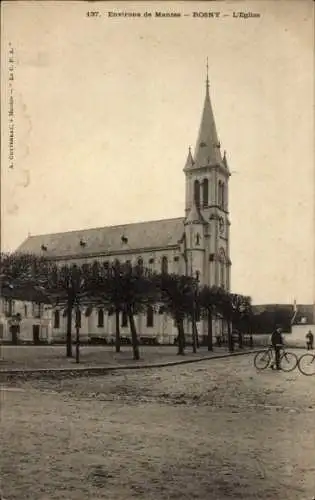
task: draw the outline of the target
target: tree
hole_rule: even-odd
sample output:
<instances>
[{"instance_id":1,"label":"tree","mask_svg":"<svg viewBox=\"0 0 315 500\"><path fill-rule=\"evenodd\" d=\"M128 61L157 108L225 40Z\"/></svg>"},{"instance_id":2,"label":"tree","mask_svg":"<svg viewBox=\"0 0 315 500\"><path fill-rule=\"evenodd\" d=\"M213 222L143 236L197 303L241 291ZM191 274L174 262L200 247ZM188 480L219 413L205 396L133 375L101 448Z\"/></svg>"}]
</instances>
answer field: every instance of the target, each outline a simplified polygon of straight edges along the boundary
<instances>
[{"instance_id":1,"label":"tree","mask_svg":"<svg viewBox=\"0 0 315 500\"><path fill-rule=\"evenodd\" d=\"M251 308L251 301L250 297L232 293L228 293L223 291L218 307L219 311L227 322L228 334L228 345L229 351L234 351L234 344L232 334L232 327L233 323L236 323L247 314L250 314Z\"/></svg>"},{"instance_id":2,"label":"tree","mask_svg":"<svg viewBox=\"0 0 315 500\"><path fill-rule=\"evenodd\" d=\"M133 356L135 360L140 359L139 344L134 316L144 310L148 305L152 305L157 301L158 295L157 283L152 278L149 272L138 265L133 267L129 264L120 264L116 262L106 270L106 274L100 274L98 282L90 283L90 287L87 288L90 300L99 302L109 309L114 307L115 313L123 311L127 314L132 340ZM117 331L116 329L116 349L117 347Z\"/></svg>"},{"instance_id":3,"label":"tree","mask_svg":"<svg viewBox=\"0 0 315 500\"><path fill-rule=\"evenodd\" d=\"M49 266L47 260L41 257L35 255L15 252L17 253L2 253L0 257L0 281L1 295L9 301L16 300L34 302L47 304L51 304L51 299L42 287L43 277L44 273L46 276Z\"/></svg>"},{"instance_id":4,"label":"tree","mask_svg":"<svg viewBox=\"0 0 315 500\"><path fill-rule=\"evenodd\" d=\"M113 290L113 294L112 298L114 306L115 320L115 349L118 354L121 348L120 325L120 314L121 310L120 295L120 288L119 284L120 278L120 265L119 261L115 261L113 268L113 275L116 279L118 285L115 294L115 290Z\"/></svg>"},{"instance_id":5,"label":"tree","mask_svg":"<svg viewBox=\"0 0 315 500\"><path fill-rule=\"evenodd\" d=\"M160 292L160 300L168 313L174 318L178 332L178 355L184 355L185 345L184 320L187 317L191 316L195 306L194 302L195 298L194 293L197 283L194 278L182 275L170 274L163 274L157 275L156 278Z\"/></svg>"},{"instance_id":6,"label":"tree","mask_svg":"<svg viewBox=\"0 0 315 500\"><path fill-rule=\"evenodd\" d=\"M42 290L49 298L54 306L65 306L65 313L67 318L66 341L66 357L72 357L72 322L73 312L75 313L76 323L76 360L79 361L79 343L78 320L81 302L81 299L86 296L84 284L87 277L87 270L84 266L80 267L75 264L70 265L63 265L59 267L54 262L49 262L47 266L42 266L39 270L38 275Z\"/></svg>"},{"instance_id":7,"label":"tree","mask_svg":"<svg viewBox=\"0 0 315 500\"><path fill-rule=\"evenodd\" d=\"M261 312L253 312L251 320L251 326L252 330L256 333L260 333L269 334L276 328L280 325L284 332L291 332L292 306L280 305L275 304L273 305L265 305ZM255 309L253 306L253 310Z\"/></svg>"},{"instance_id":8,"label":"tree","mask_svg":"<svg viewBox=\"0 0 315 500\"><path fill-rule=\"evenodd\" d=\"M40 301L57 306L64 306L67 319L67 356L72 357L72 316L75 311L77 340L76 358L79 359L79 323L78 318L81 313L80 309L83 305L93 307L101 304L108 308L114 308L118 320L120 310L127 313L131 331L134 358L139 360L139 350L134 315L144 309L146 305L154 303L158 294L155 281L153 282L147 271L140 266L132 267L126 264L121 266L117 260L113 265L106 269L97 262L80 266L75 264L58 266L48 259L26 254L2 255L0 272L1 284L10 289L10 287L20 294L22 300L33 300L34 292L40 295ZM116 342L116 350L119 350L120 344L119 322L117 321Z\"/></svg>"},{"instance_id":9,"label":"tree","mask_svg":"<svg viewBox=\"0 0 315 500\"><path fill-rule=\"evenodd\" d=\"M213 351L213 339L212 322L213 318L218 312L223 301L225 296L224 292L221 288L214 286L210 287L205 285L200 291L199 296L199 301L201 310L203 311L207 318L207 326L208 324L207 333L207 341L208 351Z\"/></svg>"},{"instance_id":10,"label":"tree","mask_svg":"<svg viewBox=\"0 0 315 500\"><path fill-rule=\"evenodd\" d=\"M65 265L58 267L54 262L42 257L30 257L29 262L30 272L25 276L19 280L17 288L23 296L23 300L29 300L33 301L32 293L26 291L34 289L40 294L41 298L38 302L48 303L55 307L59 305L65 306L65 311L67 318L67 332L66 351L67 357L72 357L72 316L74 309L77 317L80 306L80 299L84 294L84 276L83 269L74 264L69 266ZM79 357L79 340L77 331L77 362Z\"/></svg>"},{"instance_id":11,"label":"tree","mask_svg":"<svg viewBox=\"0 0 315 500\"><path fill-rule=\"evenodd\" d=\"M37 288L40 284L37 275L37 270L47 264L45 259L31 254L20 253L16 252L17 253L1 253L0 258L0 270L1 290L14 290L22 296L25 296L24 300L32 300L32 293L38 291Z\"/></svg>"}]
</instances>

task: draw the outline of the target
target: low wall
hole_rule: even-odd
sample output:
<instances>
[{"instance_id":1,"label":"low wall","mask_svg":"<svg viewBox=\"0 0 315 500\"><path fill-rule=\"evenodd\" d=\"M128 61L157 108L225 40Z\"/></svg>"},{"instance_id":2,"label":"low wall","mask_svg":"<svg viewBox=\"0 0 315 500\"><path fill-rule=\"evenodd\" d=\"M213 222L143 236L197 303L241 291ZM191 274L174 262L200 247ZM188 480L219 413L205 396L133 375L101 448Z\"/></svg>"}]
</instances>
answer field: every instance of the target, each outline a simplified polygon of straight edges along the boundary
<instances>
[{"instance_id":1,"label":"low wall","mask_svg":"<svg viewBox=\"0 0 315 500\"><path fill-rule=\"evenodd\" d=\"M296 324L297 328L293 327L292 333L284 333L282 334L285 345L295 347L306 347L306 340L305 336L308 331L311 330L315 336L315 326L309 325L297 325ZM255 347L264 346L269 346L271 343L271 334L253 334L253 344Z\"/></svg>"},{"instance_id":2,"label":"low wall","mask_svg":"<svg viewBox=\"0 0 315 500\"><path fill-rule=\"evenodd\" d=\"M315 337L315 325L310 325L300 324L298 325L293 325L292 328L292 333L290 334L286 334L286 338L288 342L288 344L294 344L300 346L306 347L306 334L311 330Z\"/></svg>"}]
</instances>

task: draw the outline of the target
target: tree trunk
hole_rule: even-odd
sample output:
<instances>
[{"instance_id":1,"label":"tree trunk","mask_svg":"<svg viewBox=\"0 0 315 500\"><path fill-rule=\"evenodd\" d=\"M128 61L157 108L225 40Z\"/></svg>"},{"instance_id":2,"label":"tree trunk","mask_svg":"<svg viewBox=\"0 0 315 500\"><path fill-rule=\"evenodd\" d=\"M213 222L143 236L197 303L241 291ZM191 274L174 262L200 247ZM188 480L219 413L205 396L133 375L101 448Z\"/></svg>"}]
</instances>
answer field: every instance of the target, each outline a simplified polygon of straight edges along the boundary
<instances>
[{"instance_id":1,"label":"tree trunk","mask_svg":"<svg viewBox=\"0 0 315 500\"><path fill-rule=\"evenodd\" d=\"M185 336L184 332L183 319L180 317L179 316L176 320L176 322L178 330L178 355L183 355L185 354L184 349L185 351Z\"/></svg>"},{"instance_id":2,"label":"tree trunk","mask_svg":"<svg viewBox=\"0 0 315 500\"><path fill-rule=\"evenodd\" d=\"M115 333L115 343L116 353L119 353L120 351L121 344L120 339L120 312L118 306L115 310L115 322L116 326Z\"/></svg>"},{"instance_id":3,"label":"tree trunk","mask_svg":"<svg viewBox=\"0 0 315 500\"><path fill-rule=\"evenodd\" d=\"M80 310L79 306L76 306L75 315L76 316L75 318L76 338L76 363L79 363L80 361L80 333L81 319Z\"/></svg>"},{"instance_id":4,"label":"tree trunk","mask_svg":"<svg viewBox=\"0 0 315 500\"><path fill-rule=\"evenodd\" d=\"M79 363L80 361L80 329L78 325L76 327L76 363Z\"/></svg>"},{"instance_id":5,"label":"tree trunk","mask_svg":"<svg viewBox=\"0 0 315 500\"><path fill-rule=\"evenodd\" d=\"M239 332L238 335L238 340L239 348L242 349L243 347L243 336L242 332Z\"/></svg>"},{"instance_id":6,"label":"tree trunk","mask_svg":"<svg viewBox=\"0 0 315 500\"><path fill-rule=\"evenodd\" d=\"M212 320L212 315L211 310L208 310L207 318L208 322L208 326L207 343L208 351L213 351L213 339Z\"/></svg>"},{"instance_id":7,"label":"tree trunk","mask_svg":"<svg viewBox=\"0 0 315 500\"><path fill-rule=\"evenodd\" d=\"M136 328L133 313L130 306L129 308L128 306L128 311L127 311L130 327L132 339L133 355L133 359L135 360L139 360L140 358L139 349L139 345Z\"/></svg>"},{"instance_id":8,"label":"tree trunk","mask_svg":"<svg viewBox=\"0 0 315 500\"><path fill-rule=\"evenodd\" d=\"M193 353L196 353L197 351L197 327L195 317L193 317L192 322L192 343Z\"/></svg>"},{"instance_id":9,"label":"tree trunk","mask_svg":"<svg viewBox=\"0 0 315 500\"><path fill-rule=\"evenodd\" d=\"M230 352L233 352L234 350L234 343L232 335L231 323L230 319L227 320L228 332L228 348Z\"/></svg>"},{"instance_id":10,"label":"tree trunk","mask_svg":"<svg viewBox=\"0 0 315 500\"><path fill-rule=\"evenodd\" d=\"M72 315L73 305L71 300L68 300L67 311L67 322L66 343L66 356L68 357L72 357Z\"/></svg>"}]
</instances>

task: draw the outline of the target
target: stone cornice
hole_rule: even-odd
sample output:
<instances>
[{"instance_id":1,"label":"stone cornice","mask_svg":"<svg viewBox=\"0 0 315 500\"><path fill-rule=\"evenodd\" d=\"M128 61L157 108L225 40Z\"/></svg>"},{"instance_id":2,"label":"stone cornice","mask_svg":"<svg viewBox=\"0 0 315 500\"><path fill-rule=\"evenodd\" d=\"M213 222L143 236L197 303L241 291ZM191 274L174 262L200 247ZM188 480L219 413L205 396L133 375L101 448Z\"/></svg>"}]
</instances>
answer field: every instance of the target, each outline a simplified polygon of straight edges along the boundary
<instances>
[{"instance_id":1,"label":"stone cornice","mask_svg":"<svg viewBox=\"0 0 315 500\"><path fill-rule=\"evenodd\" d=\"M210 204L212 205L208 205L207 209L211 209L214 208L219 210L223 213L227 215L229 214L229 211L225 209L223 209L220 205L216 204Z\"/></svg>"},{"instance_id":2,"label":"stone cornice","mask_svg":"<svg viewBox=\"0 0 315 500\"><path fill-rule=\"evenodd\" d=\"M205 165L203 166L194 164L194 165L188 168L184 168L183 171L186 173L201 172L205 170L218 170L222 172L222 173L230 178L231 174L227 168L227 167L222 164L215 164Z\"/></svg>"},{"instance_id":3,"label":"stone cornice","mask_svg":"<svg viewBox=\"0 0 315 500\"><path fill-rule=\"evenodd\" d=\"M186 250L187 252L192 251L198 251L205 252L205 249L201 247L199 247L193 246L195 247L187 247Z\"/></svg>"},{"instance_id":4,"label":"stone cornice","mask_svg":"<svg viewBox=\"0 0 315 500\"><path fill-rule=\"evenodd\" d=\"M180 250L180 244L171 245L164 247L141 248L127 249L122 249L121 251L105 252L97 252L82 254L61 255L51 256L47 256L47 260L57 261L68 260L81 259L98 258L115 256L122 255L139 254L150 253L160 251L176 250L174 249Z\"/></svg>"}]
</instances>

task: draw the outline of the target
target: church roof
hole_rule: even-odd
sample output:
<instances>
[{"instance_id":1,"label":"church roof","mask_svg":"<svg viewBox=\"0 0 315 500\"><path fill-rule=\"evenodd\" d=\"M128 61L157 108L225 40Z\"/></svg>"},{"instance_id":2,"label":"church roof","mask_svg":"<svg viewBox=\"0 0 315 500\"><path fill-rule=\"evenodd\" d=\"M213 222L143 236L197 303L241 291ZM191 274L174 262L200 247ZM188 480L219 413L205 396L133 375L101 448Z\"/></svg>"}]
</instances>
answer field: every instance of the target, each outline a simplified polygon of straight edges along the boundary
<instances>
[{"instance_id":1,"label":"church roof","mask_svg":"<svg viewBox=\"0 0 315 500\"><path fill-rule=\"evenodd\" d=\"M218 138L209 92L209 82L207 77L206 92L202 117L197 141L195 149L194 160L194 167L202 167L211 164L219 164L222 160L220 149L220 144Z\"/></svg>"},{"instance_id":2,"label":"church roof","mask_svg":"<svg viewBox=\"0 0 315 500\"><path fill-rule=\"evenodd\" d=\"M143 222L89 229L59 233L30 236L21 244L17 251L55 258L69 257L83 257L91 255L119 253L120 254L132 252L138 250L146 250L176 246L181 238L184 230L183 224L185 218L174 218Z\"/></svg>"}]
</instances>

